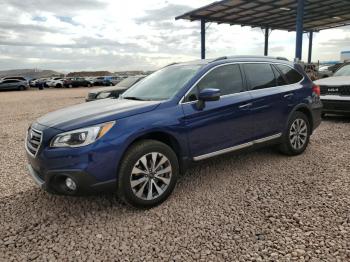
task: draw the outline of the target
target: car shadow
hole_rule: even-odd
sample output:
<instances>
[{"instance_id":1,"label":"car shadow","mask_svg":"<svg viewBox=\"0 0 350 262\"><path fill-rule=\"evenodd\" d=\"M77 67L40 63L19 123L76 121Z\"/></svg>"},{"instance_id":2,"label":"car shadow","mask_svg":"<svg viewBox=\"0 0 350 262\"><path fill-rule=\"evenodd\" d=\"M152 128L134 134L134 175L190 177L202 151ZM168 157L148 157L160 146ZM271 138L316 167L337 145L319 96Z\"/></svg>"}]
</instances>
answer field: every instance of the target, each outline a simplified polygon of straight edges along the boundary
<instances>
[{"instance_id":1,"label":"car shadow","mask_svg":"<svg viewBox=\"0 0 350 262\"><path fill-rule=\"evenodd\" d=\"M2 215L2 221L9 221L14 217L20 218L24 217L28 218L32 217L34 219L39 213L43 217L57 217L66 214L72 219L76 218L81 219L82 214L100 214L104 212L110 212L111 209L118 210L123 214L143 212L143 210L133 208L124 204L120 201L115 193L109 193L84 196L74 196L56 195L48 193L33 185L30 189L13 195L0 198L0 209L7 209ZM253 152L249 151L245 151L238 153L232 153L195 163L187 170L185 174L180 175L178 181L178 185L180 192L185 184L188 188L195 187L198 181L203 179L207 176L215 175L220 177L220 170L223 170L229 166L246 166L252 157L260 156L265 159L273 155L278 158L279 154L273 148L263 148ZM209 170L209 172L200 172L204 169Z\"/></svg>"},{"instance_id":2,"label":"car shadow","mask_svg":"<svg viewBox=\"0 0 350 262\"><path fill-rule=\"evenodd\" d=\"M198 162L194 162L190 167L184 175L183 173L178 182L181 183L189 180L202 179L206 176L219 176L223 173L229 168L239 169L243 171L249 169L249 165L253 158L259 161L268 161L271 157L276 159L281 158L285 158L289 156L281 154L278 150L277 146L270 145L272 146L267 146L258 148L254 147L230 153L228 153L204 160ZM202 172L202 170L206 170L208 172ZM194 186L197 183L193 183Z\"/></svg>"},{"instance_id":3,"label":"car shadow","mask_svg":"<svg viewBox=\"0 0 350 262\"><path fill-rule=\"evenodd\" d=\"M87 196L73 196L55 195L51 194L34 186L27 190L13 195L0 198L0 209L2 214L0 216L1 220L0 224L13 223L15 219L20 224L22 228L26 228L32 225L41 224L47 221L52 221L61 220L58 218L64 218L84 223L84 219L87 217L98 217L106 213L110 213L112 209L118 214L124 215L129 213L142 212L142 210L133 209L119 201L116 195L112 193Z\"/></svg>"}]
</instances>

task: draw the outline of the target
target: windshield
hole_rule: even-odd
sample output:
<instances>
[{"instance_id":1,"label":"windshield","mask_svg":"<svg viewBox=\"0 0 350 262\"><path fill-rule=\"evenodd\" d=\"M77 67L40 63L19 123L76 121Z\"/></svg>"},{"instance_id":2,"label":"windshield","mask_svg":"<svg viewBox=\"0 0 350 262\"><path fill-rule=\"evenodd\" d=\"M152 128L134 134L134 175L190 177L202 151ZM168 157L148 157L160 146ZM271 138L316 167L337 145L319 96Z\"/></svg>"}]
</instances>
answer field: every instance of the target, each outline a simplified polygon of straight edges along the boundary
<instances>
[{"instance_id":1,"label":"windshield","mask_svg":"<svg viewBox=\"0 0 350 262\"><path fill-rule=\"evenodd\" d=\"M135 82L137 82L138 79L139 81L139 77L130 77L128 78L127 78L118 83L117 86L123 87L127 87L127 88L132 86Z\"/></svg>"},{"instance_id":2,"label":"windshield","mask_svg":"<svg viewBox=\"0 0 350 262\"><path fill-rule=\"evenodd\" d=\"M337 71L335 72L334 76L350 76L350 65L347 65L342 67Z\"/></svg>"},{"instance_id":3,"label":"windshield","mask_svg":"<svg viewBox=\"0 0 350 262\"><path fill-rule=\"evenodd\" d=\"M133 86L122 95L122 98L126 99L145 100L165 100L169 99L175 95L184 85L188 81L194 76L201 66L199 65L176 65L172 66L166 67L152 74L144 79Z\"/></svg>"}]
</instances>

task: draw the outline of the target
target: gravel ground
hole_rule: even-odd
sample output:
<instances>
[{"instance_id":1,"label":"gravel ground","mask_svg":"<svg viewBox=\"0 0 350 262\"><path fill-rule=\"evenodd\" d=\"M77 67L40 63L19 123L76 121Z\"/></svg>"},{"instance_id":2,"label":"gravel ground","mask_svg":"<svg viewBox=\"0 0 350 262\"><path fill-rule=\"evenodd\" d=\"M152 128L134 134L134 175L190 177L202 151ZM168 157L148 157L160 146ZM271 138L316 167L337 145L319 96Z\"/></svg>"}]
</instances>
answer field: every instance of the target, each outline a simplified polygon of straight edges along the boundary
<instances>
[{"instance_id":1,"label":"gravel ground","mask_svg":"<svg viewBox=\"0 0 350 262\"><path fill-rule=\"evenodd\" d=\"M50 195L38 189L26 172L26 160L23 146L25 130L31 122L44 113L69 105L82 102L88 89L0 92L0 261L23 260L65 260L170 261L188 261L192 260L213 261L350 261L350 118L330 118L323 122L312 138L310 146L304 155L293 158L282 156L271 149L263 149L256 152L223 156L194 166L180 180L170 199L157 208L145 211L136 210L119 204L114 195L83 197L78 198Z\"/></svg>"}]
</instances>

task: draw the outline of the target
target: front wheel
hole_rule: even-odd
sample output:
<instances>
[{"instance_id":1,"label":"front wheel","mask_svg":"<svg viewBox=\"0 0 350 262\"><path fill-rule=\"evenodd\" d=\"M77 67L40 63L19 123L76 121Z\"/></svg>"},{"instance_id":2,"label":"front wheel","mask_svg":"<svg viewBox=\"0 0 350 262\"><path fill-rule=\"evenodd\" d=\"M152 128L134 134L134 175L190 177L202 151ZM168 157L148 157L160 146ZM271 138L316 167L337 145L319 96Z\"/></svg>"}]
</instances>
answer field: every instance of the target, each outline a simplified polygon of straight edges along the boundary
<instances>
[{"instance_id":1,"label":"front wheel","mask_svg":"<svg viewBox=\"0 0 350 262\"><path fill-rule=\"evenodd\" d=\"M179 171L179 166L177 156L171 148L165 144L154 140L142 140L142 141L135 143L126 153L121 163L118 178L118 196L126 203L139 208L150 208L158 205L167 199L175 187Z\"/></svg>"},{"instance_id":2,"label":"front wheel","mask_svg":"<svg viewBox=\"0 0 350 262\"><path fill-rule=\"evenodd\" d=\"M287 155L293 156L298 155L303 153L307 147L309 142L311 131L311 127L308 119L306 115L301 112L295 112L289 121L287 129L283 137L282 145L281 143L280 147L280 151Z\"/></svg>"}]
</instances>

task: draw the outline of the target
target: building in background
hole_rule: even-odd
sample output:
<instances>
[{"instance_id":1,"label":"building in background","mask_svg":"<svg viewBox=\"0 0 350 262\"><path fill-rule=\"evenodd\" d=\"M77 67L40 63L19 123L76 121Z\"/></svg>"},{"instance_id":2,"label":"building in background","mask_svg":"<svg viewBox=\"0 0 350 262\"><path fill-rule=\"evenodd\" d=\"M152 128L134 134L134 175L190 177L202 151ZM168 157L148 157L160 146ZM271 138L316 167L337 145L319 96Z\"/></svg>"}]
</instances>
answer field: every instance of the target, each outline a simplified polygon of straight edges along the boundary
<instances>
[{"instance_id":1,"label":"building in background","mask_svg":"<svg viewBox=\"0 0 350 262\"><path fill-rule=\"evenodd\" d=\"M350 48L348 49L349 51L342 51L341 53L340 62L350 62Z\"/></svg>"}]
</instances>

